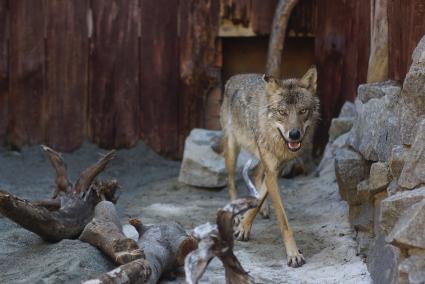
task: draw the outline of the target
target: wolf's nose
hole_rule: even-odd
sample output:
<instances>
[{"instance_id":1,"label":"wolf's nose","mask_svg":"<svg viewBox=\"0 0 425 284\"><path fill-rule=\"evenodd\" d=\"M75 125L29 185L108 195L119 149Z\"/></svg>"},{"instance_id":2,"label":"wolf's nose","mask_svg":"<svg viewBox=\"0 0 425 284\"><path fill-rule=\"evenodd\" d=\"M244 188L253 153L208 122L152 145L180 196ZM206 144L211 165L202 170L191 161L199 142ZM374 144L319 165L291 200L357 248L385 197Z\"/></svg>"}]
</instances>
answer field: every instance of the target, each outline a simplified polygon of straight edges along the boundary
<instances>
[{"instance_id":1,"label":"wolf's nose","mask_svg":"<svg viewBox=\"0 0 425 284\"><path fill-rule=\"evenodd\" d=\"M300 139L301 134L299 130L297 129L292 129L289 133L289 138L292 140L296 140Z\"/></svg>"}]
</instances>

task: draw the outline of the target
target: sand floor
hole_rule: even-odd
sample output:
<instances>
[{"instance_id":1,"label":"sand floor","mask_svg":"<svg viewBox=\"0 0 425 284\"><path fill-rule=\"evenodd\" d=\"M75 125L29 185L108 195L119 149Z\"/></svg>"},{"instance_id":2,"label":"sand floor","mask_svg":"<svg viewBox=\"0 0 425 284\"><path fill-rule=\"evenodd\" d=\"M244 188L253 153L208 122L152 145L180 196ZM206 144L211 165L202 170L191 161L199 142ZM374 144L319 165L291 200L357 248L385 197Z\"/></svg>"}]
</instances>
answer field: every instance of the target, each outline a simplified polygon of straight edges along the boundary
<instances>
[{"instance_id":1,"label":"sand floor","mask_svg":"<svg viewBox=\"0 0 425 284\"><path fill-rule=\"evenodd\" d=\"M303 252L307 262L303 267L295 269L286 267L284 249L274 214L270 219L257 218L254 224L250 242L236 242L235 251L240 261L258 283L372 283L365 264L356 254L356 246L353 233L348 223L348 206L341 199L338 193L335 177L330 165L320 177L301 177L290 180L281 178L280 185L283 198L299 249ZM225 189L208 190L187 186L177 182L180 163L161 158L141 143L131 150L120 150L114 160L100 178L116 178L122 186L117 208L123 223L130 217L139 217L146 223L153 223L170 220L178 221L189 231L198 225L214 220L217 209L225 205L227 201L227 193ZM65 240L56 244L45 243L37 236L0 217L0 283L76 283L110 270L114 266L99 252L94 248L77 240ZM50 195L52 182L52 170L44 154L39 147L29 147L19 153L0 150L0 187L28 200L46 198ZM107 152L86 142L82 148L71 154L64 154L70 174L71 181L75 179L79 171L96 161L101 153ZM224 272L219 260L213 260L200 283L224 283ZM162 283L184 283L184 276L181 270L175 280L163 280ZM240 195L245 195L244 184L239 184Z\"/></svg>"}]
</instances>

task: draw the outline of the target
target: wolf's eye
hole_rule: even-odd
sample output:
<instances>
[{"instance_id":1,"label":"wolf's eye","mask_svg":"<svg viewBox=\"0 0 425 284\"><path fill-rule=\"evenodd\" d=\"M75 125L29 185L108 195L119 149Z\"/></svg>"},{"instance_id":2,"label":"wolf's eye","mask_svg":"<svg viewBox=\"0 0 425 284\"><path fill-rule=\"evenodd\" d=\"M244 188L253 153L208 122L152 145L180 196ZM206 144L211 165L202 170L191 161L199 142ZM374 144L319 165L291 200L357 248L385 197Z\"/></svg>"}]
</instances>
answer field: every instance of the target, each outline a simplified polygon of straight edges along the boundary
<instances>
[{"instance_id":1,"label":"wolf's eye","mask_svg":"<svg viewBox=\"0 0 425 284\"><path fill-rule=\"evenodd\" d=\"M302 109L298 112L301 114L305 114L307 111L307 109Z\"/></svg>"},{"instance_id":2,"label":"wolf's eye","mask_svg":"<svg viewBox=\"0 0 425 284\"><path fill-rule=\"evenodd\" d=\"M287 116L287 114L286 110L282 109L281 109L278 111L280 115L285 116Z\"/></svg>"}]
</instances>

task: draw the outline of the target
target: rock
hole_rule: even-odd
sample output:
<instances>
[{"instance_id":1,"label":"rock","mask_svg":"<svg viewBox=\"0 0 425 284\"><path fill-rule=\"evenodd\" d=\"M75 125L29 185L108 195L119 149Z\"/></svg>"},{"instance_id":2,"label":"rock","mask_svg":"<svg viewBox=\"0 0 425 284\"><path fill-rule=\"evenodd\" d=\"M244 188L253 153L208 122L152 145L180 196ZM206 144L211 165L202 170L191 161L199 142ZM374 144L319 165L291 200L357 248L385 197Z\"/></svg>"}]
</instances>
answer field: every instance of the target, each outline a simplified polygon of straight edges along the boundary
<instances>
[{"instance_id":1,"label":"rock","mask_svg":"<svg viewBox=\"0 0 425 284\"><path fill-rule=\"evenodd\" d=\"M425 187L424 187L410 191L405 191L397 193L385 199L381 202L379 221L381 227L386 234L389 234L400 217L404 212L404 211L410 207L414 204L419 202L425 199Z\"/></svg>"},{"instance_id":2,"label":"rock","mask_svg":"<svg viewBox=\"0 0 425 284\"><path fill-rule=\"evenodd\" d=\"M351 224L354 228L357 231L362 232L373 233L374 217L374 206L373 202L369 201L356 206L350 206L349 211L349 219Z\"/></svg>"},{"instance_id":3,"label":"rock","mask_svg":"<svg viewBox=\"0 0 425 284\"><path fill-rule=\"evenodd\" d=\"M401 173L399 180L399 186L404 188L411 189L416 187L421 184L425 184L425 117L419 123L418 131L415 138L414 142L407 156L406 162Z\"/></svg>"},{"instance_id":4,"label":"rock","mask_svg":"<svg viewBox=\"0 0 425 284\"><path fill-rule=\"evenodd\" d=\"M369 171L369 165L363 158L360 154L348 148L344 148L336 150L335 161L335 172L340 194L343 199L347 201L351 205L356 205L360 204L357 194L357 184L361 181L367 178Z\"/></svg>"},{"instance_id":5,"label":"rock","mask_svg":"<svg viewBox=\"0 0 425 284\"><path fill-rule=\"evenodd\" d=\"M332 142L328 142L327 146L326 147L321 161L319 165L316 170L318 174L318 175L322 176L330 173L333 174L335 173L335 159L336 151L348 145L347 144L348 133L345 133L337 138L336 140Z\"/></svg>"},{"instance_id":6,"label":"rock","mask_svg":"<svg viewBox=\"0 0 425 284\"><path fill-rule=\"evenodd\" d=\"M414 255L407 258L400 263L399 268L400 275L404 278L407 278L409 284L421 284L425 283L425 253L421 254L423 255Z\"/></svg>"},{"instance_id":7,"label":"rock","mask_svg":"<svg viewBox=\"0 0 425 284\"><path fill-rule=\"evenodd\" d=\"M388 80L388 81L372 83L363 84L359 85L358 90L358 99L363 103L367 103L370 99L375 98L381 98L385 96L386 95L396 95L396 96L400 93L401 89L401 87L397 81Z\"/></svg>"},{"instance_id":8,"label":"rock","mask_svg":"<svg viewBox=\"0 0 425 284\"><path fill-rule=\"evenodd\" d=\"M415 204L407 210L404 213L399 219L390 233L387 238L387 241L400 246L406 247L414 247L418 248L425 249L425 200L423 200Z\"/></svg>"},{"instance_id":9,"label":"rock","mask_svg":"<svg viewBox=\"0 0 425 284\"><path fill-rule=\"evenodd\" d=\"M425 41L425 37L423 37L412 55L412 64L407 74L403 84L402 97L402 106L400 111L401 123L401 135L403 144L411 145L417 131L416 124L418 121L420 116L425 115Z\"/></svg>"},{"instance_id":10,"label":"rock","mask_svg":"<svg viewBox=\"0 0 425 284\"><path fill-rule=\"evenodd\" d=\"M400 140L399 121L398 114L399 96L392 94L379 98L372 98L366 103L362 103L358 98L356 101L357 117L350 132L348 140L348 144L352 146L355 150L361 153L366 160L375 161L387 161L390 156L393 145L397 145L401 144Z\"/></svg>"},{"instance_id":11,"label":"rock","mask_svg":"<svg viewBox=\"0 0 425 284\"><path fill-rule=\"evenodd\" d=\"M351 129L353 125L354 119L353 117L339 117L341 118L336 118L332 119L330 128L329 129L329 141L331 142L343 134L349 132Z\"/></svg>"},{"instance_id":12,"label":"rock","mask_svg":"<svg viewBox=\"0 0 425 284\"><path fill-rule=\"evenodd\" d=\"M375 237L371 244L369 249L367 266L374 283L397 284L399 277L398 269L400 258L400 250L396 247L390 244L385 241L385 236L381 233Z\"/></svg>"},{"instance_id":13,"label":"rock","mask_svg":"<svg viewBox=\"0 0 425 284\"><path fill-rule=\"evenodd\" d=\"M186 140L183 158L178 180L181 182L194 186L211 188L224 187L227 183L227 174L225 168L224 159L222 155L214 150L213 147L216 148L217 141L223 133L220 131L213 131L201 129L193 129ZM238 160L236 172L241 172L243 166L250 157L248 153L244 151L241 151Z\"/></svg>"},{"instance_id":14,"label":"rock","mask_svg":"<svg viewBox=\"0 0 425 284\"><path fill-rule=\"evenodd\" d=\"M366 202L370 200L371 196L369 188L369 180L363 180L357 184L357 195L359 202L364 203L362 202Z\"/></svg>"},{"instance_id":15,"label":"rock","mask_svg":"<svg viewBox=\"0 0 425 284\"><path fill-rule=\"evenodd\" d=\"M397 180L399 177L401 173L404 166L408 151L404 146L400 145L397 145L393 146L389 160L390 173L393 179Z\"/></svg>"},{"instance_id":16,"label":"rock","mask_svg":"<svg viewBox=\"0 0 425 284\"><path fill-rule=\"evenodd\" d=\"M342 107L341 109L338 117L341 118L355 118L357 115L356 109L354 103L350 102L351 101L346 101Z\"/></svg>"},{"instance_id":17,"label":"rock","mask_svg":"<svg viewBox=\"0 0 425 284\"><path fill-rule=\"evenodd\" d=\"M398 184L397 180L392 180L388 186L387 188L387 192L388 196L391 196L401 191L402 191L401 187L398 186Z\"/></svg>"},{"instance_id":18,"label":"rock","mask_svg":"<svg viewBox=\"0 0 425 284\"><path fill-rule=\"evenodd\" d=\"M371 165L369 180L369 189L372 194L385 190L391 181L390 177L390 173L388 164L383 162L376 162Z\"/></svg>"}]
</instances>

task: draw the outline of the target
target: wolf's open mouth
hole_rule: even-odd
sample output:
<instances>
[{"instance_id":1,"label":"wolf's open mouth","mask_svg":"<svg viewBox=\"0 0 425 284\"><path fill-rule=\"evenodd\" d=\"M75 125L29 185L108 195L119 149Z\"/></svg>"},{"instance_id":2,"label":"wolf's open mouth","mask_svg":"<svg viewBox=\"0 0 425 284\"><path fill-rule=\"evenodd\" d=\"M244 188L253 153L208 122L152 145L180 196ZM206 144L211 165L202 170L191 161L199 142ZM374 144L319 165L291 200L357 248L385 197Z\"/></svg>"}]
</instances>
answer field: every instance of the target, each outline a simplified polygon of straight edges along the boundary
<instances>
[{"instance_id":1,"label":"wolf's open mouth","mask_svg":"<svg viewBox=\"0 0 425 284\"><path fill-rule=\"evenodd\" d=\"M298 151L301 147L301 142L287 142L287 143L289 150L294 151Z\"/></svg>"}]
</instances>

